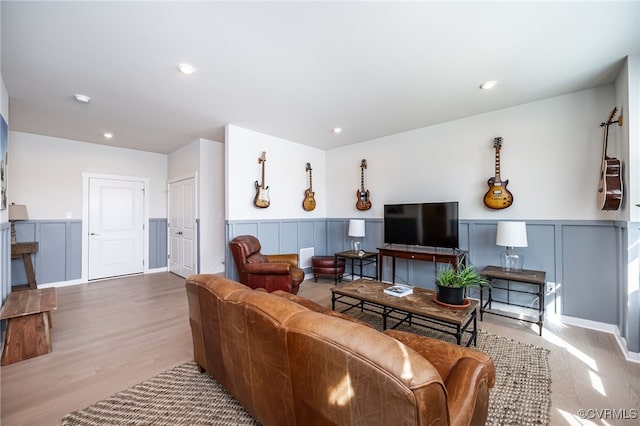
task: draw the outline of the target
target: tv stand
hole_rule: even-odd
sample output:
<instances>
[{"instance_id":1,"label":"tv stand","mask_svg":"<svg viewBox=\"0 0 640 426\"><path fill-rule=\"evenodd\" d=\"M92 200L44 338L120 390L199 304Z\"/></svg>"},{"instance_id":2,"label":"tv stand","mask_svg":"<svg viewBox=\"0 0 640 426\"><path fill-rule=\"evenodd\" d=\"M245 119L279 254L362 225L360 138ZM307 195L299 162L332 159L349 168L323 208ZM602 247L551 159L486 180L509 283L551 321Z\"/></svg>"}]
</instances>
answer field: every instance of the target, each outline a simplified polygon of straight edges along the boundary
<instances>
[{"instance_id":1,"label":"tv stand","mask_svg":"<svg viewBox=\"0 0 640 426\"><path fill-rule=\"evenodd\" d=\"M384 257L391 257L392 261L392 283L395 283L396 258L424 261L436 263L449 263L455 269L460 262L464 259L466 252L458 249L449 249L433 247L413 246L390 244L383 247L378 248L379 255L378 268L378 278L382 279L384 261Z\"/></svg>"}]
</instances>

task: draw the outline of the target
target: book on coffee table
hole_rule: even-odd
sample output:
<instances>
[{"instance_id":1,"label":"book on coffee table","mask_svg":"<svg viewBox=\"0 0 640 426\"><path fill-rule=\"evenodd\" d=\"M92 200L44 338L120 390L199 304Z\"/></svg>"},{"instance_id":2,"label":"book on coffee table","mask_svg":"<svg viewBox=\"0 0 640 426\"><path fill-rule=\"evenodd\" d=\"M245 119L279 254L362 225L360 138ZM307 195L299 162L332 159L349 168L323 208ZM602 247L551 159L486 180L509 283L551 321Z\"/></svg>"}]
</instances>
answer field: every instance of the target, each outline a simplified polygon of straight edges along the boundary
<instances>
[{"instance_id":1,"label":"book on coffee table","mask_svg":"<svg viewBox=\"0 0 640 426\"><path fill-rule=\"evenodd\" d=\"M383 290L385 294L391 295L393 296L400 297L408 295L413 293L413 288L408 286L400 285L393 285L395 286L388 287Z\"/></svg>"}]
</instances>

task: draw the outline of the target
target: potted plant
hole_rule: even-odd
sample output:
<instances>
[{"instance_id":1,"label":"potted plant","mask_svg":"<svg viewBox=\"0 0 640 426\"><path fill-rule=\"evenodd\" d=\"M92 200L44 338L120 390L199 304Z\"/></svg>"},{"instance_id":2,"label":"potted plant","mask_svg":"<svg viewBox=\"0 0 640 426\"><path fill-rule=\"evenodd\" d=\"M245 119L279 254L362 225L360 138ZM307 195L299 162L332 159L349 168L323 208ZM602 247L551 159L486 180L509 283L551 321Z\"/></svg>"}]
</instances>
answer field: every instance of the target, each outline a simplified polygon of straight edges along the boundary
<instances>
[{"instance_id":1,"label":"potted plant","mask_svg":"<svg viewBox=\"0 0 640 426\"><path fill-rule=\"evenodd\" d=\"M483 276L479 274L473 266L459 262L455 269L450 265L441 271L436 280L437 288L437 301L450 305L461 305L465 304L464 296L466 288L473 288L486 287L490 285L489 281Z\"/></svg>"}]
</instances>

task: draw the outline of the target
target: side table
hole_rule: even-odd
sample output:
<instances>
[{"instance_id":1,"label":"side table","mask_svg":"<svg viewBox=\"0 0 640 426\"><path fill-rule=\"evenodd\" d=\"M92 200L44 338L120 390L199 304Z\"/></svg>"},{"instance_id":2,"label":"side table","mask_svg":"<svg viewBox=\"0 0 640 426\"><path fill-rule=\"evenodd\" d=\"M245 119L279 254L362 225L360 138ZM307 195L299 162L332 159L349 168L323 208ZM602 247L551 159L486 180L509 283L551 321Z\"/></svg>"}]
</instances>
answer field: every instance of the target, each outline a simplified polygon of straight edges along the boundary
<instances>
[{"instance_id":1,"label":"side table","mask_svg":"<svg viewBox=\"0 0 640 426\"><path fill-rule=\"evenodd\" d=\"M543 322L545 307L545 281L546 273L542 271L529 270L513 271L508 271L496 266L486 266L480 273L490 281L492 287L488 287L488 300L483 304L483 287L480 288L480 319L483 320L483 314L487 313L532 323L538 324L539 328L539 335L542 335ZM507 302L500 302L508 305L517 306L529 309L536 309L528 306L511 302L509 295L511 292L525 294L536 295L538 300L537 313L537 318L524 315L510 313L496 309L492 309L492 289L507 291ZM533 285L535 291L530 291L515 289L511 288L510 281ZM496 280L502 280L507 282L506 286L500 285L496 285Z\"/></svg>"},{"instance_id":2,"label":"side table","mask_svg":"<svg viewBox=\"0 0 640 426\"><path fill-rule=\"evenodd\" d=\"M38 242L19 242L11 244L11 259L17 259L22 258L23 260L30 290L31 289L36 289L37 287L35 275L31 258L31 253L37 253L39 247Z\"/></svg>"},{"instance_id":3,"label":"side table","mask_svg":"<svg viewBox=\"0 0 640 426\"><path fill-rule=\"evenodd\" d=\"M346 262L350 259L351 267L351 275L353 280L355 261L358 261L360 279L365 278L363 277L378 279L378 252L365 252L361 256L358 252L352 251L345 251L341 252L338 252L334 254L336 265L341 258ZM363 267L371 264L375 266L375 277L363 275ZM337 275L334 283L337 285Z\"/></svg>"}]
</instances>

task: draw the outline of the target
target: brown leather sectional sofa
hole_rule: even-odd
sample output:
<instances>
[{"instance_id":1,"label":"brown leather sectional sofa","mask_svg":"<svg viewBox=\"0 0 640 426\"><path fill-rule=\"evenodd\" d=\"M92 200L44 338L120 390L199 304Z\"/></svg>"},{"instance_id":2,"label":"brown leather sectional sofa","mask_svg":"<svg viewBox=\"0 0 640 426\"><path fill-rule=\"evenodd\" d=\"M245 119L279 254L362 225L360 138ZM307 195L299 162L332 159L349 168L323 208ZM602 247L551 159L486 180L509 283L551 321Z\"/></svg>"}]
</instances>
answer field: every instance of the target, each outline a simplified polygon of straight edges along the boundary
<instances>
[{"instance_id":1,"label":"brown leather sectional sofa","mask_svg":"<svg viewBox=\"0 0 640 426\"><path fill-rule=\"evenodd\" d=\"M195 362L218 381L263 425L484 425L487 415L489 390L494 384L495 370L492 360L483 352L412 334L396 331L380 332L365 324L329 310L307 299L282 291L271 293L253 290L240 283L216 275L192 275L186 282Z\"/></svg>"}]
</instances>

